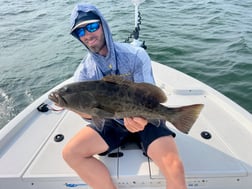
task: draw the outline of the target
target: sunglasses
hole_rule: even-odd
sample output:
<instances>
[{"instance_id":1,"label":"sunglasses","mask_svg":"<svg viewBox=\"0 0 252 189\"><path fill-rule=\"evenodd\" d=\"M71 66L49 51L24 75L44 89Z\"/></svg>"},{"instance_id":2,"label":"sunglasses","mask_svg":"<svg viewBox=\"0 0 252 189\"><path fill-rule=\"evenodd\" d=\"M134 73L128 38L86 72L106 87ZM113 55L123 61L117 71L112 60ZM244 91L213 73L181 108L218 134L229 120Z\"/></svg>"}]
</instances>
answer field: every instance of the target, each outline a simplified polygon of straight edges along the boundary
<instances>
[{"instance_id":1,"label":"sunglasses","mask_svg":"<svg viewBox=\"0 0 252 189\"><path fill-rule=\"evenodd\" d=\"M86 26L79 28L76 29L76 33L79 38L85 36L85 30L87 30L87 31L92 33L98 30L100 26L99 22L94 22L96 23L91 23L86 25Z\"/></svg>"}]
</instances>

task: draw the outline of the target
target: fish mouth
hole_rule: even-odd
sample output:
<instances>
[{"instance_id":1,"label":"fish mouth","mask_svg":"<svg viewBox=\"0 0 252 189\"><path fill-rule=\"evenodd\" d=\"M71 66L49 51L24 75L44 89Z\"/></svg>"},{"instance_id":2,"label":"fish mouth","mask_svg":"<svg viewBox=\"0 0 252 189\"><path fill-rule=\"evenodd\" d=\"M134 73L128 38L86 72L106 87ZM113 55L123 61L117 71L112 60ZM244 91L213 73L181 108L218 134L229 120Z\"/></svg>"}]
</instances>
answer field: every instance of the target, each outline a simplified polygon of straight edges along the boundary
<instances>
[{"instance_id":1,"label":"fish mouth","mask_svg":"<svg viewBox=\"0 0 252 189\"><path fill-rule=\"evenodd\" d=\"M49 94L48 97L49 99L58 105L63 106L65 106L67 103L65 99L60 95L56 92L53 92Z\"/></svg>"}]
</instances>

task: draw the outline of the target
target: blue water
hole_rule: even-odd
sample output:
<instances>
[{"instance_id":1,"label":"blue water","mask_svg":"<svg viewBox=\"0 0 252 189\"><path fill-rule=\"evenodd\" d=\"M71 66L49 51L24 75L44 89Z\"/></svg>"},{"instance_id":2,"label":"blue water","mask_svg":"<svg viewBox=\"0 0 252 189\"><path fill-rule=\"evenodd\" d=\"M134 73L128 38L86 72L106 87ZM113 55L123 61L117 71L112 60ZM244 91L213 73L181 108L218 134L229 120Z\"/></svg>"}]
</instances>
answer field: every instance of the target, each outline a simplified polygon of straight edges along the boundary
<instances>
[{"instance_id":1,"label":"blue water","mask_svg":"<svg viewBox=\"0 0 252 189\"><path fill-rule=\"evenodd\" d=\"M146 41L147 50L152 59L180 70L202 81L226 95L250 112L252 111L252 1L246 0L190 0L170 1L146 0L139 8L142 18L140 38ZM28 105L55 85L70 77L86 52L83 46L69 35L69 16L75 4L83 1L37 0L0 0L0 71L0 129L4 125ZM91 2L98 7L107 19L113 33L114 40L124 41L132 31L134 26L134 7L130 0L116 1L112 0L106 1L94 0L85 2Z\"/></svg>"}]
</instances>

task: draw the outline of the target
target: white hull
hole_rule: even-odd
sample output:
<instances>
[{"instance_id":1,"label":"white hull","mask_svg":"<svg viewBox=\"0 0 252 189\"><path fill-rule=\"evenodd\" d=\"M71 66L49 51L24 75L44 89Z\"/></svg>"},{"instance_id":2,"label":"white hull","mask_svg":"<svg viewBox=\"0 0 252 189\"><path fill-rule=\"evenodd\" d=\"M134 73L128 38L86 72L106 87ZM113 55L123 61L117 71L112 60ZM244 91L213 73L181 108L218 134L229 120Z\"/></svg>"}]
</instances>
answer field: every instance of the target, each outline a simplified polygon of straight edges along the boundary
<instances>
[{"instance_id":1,"label":"white hull","mask_svg":"<svg viewBox=\"0 0 252 189\"><path fill-rule=\"evenodd\" d=\"M158 86L164 90L168 97L168 101L165 105L176 106L198 103L205 104L204 108L198 119L189 134L185 135L175 130L173 126L168 123L168 126L177 133L176 141L178 146L181 157L184 163L188 188L221 189L252 189L252 156L250 144L252 146L252 115L233 102L229 99L210 87L178 71L158 63L153 62L153 68L156 81ZM31 188L42 189L88 188L89 188L65 163L61 156L61 151L63 147L70 138L82 128L86 125L85 121L73 113L68 111L55 112L51 111L44 113L39 112L36 108L42 103L52 104L47 98L48 93L46 93L23 111L0 131L0 189L27 189ZM106 156L96 156L107 165L115 182L119 188L139 188L143 189L154 188L160 189L165 187L165 182L160 172L153 162L143 155L141 150L132 144L124 149L119 149L124 155L119 158L113 158ZM210 133L212 137L208 140L201 137L202 130ZM61 142L55 142L54 137L59 134L63 134L65 139Z\"/></svg>"}]
</instances>

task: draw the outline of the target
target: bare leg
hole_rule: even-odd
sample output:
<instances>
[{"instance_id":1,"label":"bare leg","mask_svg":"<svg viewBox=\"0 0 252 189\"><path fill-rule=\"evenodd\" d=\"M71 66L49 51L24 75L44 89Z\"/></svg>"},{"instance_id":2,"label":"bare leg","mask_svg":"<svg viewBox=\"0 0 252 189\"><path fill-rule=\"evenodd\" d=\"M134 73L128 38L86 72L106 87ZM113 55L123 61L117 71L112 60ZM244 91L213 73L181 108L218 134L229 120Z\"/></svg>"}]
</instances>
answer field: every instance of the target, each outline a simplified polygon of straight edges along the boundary
<instances>
[{"instance_id":1,"label":"bare leg","mask_svg":"<svg viewBox=\"0 0 252 189\"><path fill-rule=\"evenodd\" d=\"M157 139L150 144L147 152L149 156L159 168L163 174L166 180L166 188L169 189L186 189L186 185L183 165L179 157L179 156L174 139L170 136L166 136L168 137L162 137Z\"/></svg>"},{"instance_id":2,"label":"bare leg","mask_svg":"<svg viewBox=\"0 0 252 189\"><path fill-rule=\"evenodd\" d=\"M80 176L82 180L94 189L114 189L116 188L112 180L109 172L105 165L100 161L93 157L93 155L101 153L107 150L109 146L105 142L96 131L89 127L84 127L78 134L74 136L64 148L62 153L65 160L72 169Z\"/></svg>"}]
</instances>

